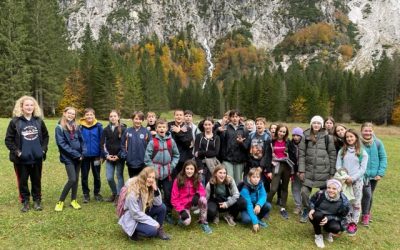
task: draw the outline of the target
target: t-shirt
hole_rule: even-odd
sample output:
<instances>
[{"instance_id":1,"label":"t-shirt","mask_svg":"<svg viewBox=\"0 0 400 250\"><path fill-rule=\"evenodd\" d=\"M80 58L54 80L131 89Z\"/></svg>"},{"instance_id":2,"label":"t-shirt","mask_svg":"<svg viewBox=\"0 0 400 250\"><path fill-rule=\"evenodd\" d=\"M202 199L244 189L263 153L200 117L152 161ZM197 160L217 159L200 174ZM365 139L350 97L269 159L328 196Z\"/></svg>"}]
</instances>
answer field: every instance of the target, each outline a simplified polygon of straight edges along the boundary
<instances>
[{"instance_id":1,"label":"t-shirt","mask_svg":"<svg viewBox=\"0 0 400 250\"><path fill-rule=\"evenodd\" d=\"M287 157L286 152L285 154L286 146L286 142L284 141L278 141L278 140L273 143L275 157L278 159L281 159Z\"/></svg>"}]
</instances>

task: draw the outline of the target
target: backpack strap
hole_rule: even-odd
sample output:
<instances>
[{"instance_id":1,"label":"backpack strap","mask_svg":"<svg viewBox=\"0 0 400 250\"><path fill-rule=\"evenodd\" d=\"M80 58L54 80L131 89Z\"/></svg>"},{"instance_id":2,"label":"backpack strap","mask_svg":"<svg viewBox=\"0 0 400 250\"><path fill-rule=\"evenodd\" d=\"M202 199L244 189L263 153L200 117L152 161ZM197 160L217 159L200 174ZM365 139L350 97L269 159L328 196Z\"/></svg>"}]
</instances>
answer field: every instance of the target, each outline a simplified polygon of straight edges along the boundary
<instances>
[{"instance_id":1,"label":"backpack strap","mask_svg":"<svg viewBox=\"0 0 400 250\"><path fill-rule=\"evenodd\" d=\"M173 139L169 138L166 140L167 146L167 148L170 155L172 161L172 140Z\"/></svg>"},{"instance_id":2,"label":"backpack strap","mask_svg":"<svg viewBox=\"0 0 400 250\"><path fill-rule=\"evenodd\" d=\"M317 196L316 203L315 201L314 208L318 207L322 202L323 200L323 192L325 191L320 190L319 192L318 190Z\"/></svg>"}]
</instances>

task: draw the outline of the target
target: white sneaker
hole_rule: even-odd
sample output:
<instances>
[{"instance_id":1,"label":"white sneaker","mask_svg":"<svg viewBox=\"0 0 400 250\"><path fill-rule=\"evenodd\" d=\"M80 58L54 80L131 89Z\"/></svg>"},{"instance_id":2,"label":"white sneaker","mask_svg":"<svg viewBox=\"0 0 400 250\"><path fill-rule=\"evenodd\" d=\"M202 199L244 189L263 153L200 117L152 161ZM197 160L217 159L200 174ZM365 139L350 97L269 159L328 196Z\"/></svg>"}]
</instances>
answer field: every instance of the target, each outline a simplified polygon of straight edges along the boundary
<instances>
[{"instance_id":1,"label":"white sneaker","mask_svg":"<svg viewBox=\"0 0 400 250\"><path fill-rule=\"evenodd\" d=\"M333 234L332 233L328 233L327 240L330 244L331 243L333 242Z\"/></svg>"},{"instance_id":2,"label":"white sneaker","mask_svg":"<svg viewBox=\"0 0 400 250\"><path fill-rule=\"evenodd\" d=\"M325 247L324 243L323 236L322 234L318 234L320 235L315 235L315 242L318 248L323 248Z\"/></svg>"}]
</instances>

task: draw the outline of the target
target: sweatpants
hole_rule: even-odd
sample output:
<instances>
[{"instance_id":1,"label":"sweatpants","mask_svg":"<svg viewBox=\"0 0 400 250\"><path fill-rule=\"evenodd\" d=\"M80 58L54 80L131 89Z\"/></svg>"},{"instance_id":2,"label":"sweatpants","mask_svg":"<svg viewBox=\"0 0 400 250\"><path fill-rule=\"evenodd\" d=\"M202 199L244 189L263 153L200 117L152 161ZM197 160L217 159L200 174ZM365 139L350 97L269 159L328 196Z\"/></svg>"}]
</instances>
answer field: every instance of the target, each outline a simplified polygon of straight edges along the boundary
<instances>
[{"instance_id":1,"label":"sweatpants","mask_svg":"<svg viewBox=\"0 0 400 250\"><path fill-rule=\"evenodd\" d=\"M81 181L83 194L90 194L90 190L88 186L88 177L90 169L92 169L92 171L94 182L94 195L95 195L99 194L101 186L101 182L100 173L101 165L99 161L97 161L98 157L86 157L82 159L81 172Z\"/></svg>"},{"instance_id":2,"label":"sweatpants","mask_svg":"<svg viewBox=\"0 0 400 250\"><path fill-rule=\"evenodd\" d=\"M290 178L291 173L291 169L286 163L282 162L280 162L278 173L274 173L272 177L271 185L271 189L269 193L268 192L268 197L267 201L271 203L274 196L278 189L281 182L282 180L281 191L281 196L282 194L281 203L281 207L286 209L286 205L288 196L288 189Z\"/></svg>"},{"instance_id":3,"label":"sweatpants","mask_svg":"<svg viewBox=\"0 0 400 250\"><path fill-rule=\"evenodd\" d=\"M322 234L322 230L320 224L323 219L325 216L324 214L318 211L315 211L313 215L313 219L311 220L310 218L310 222L313 224L315 234L318 235ZM323 227L326 232L328 232L336 234L340 232L341 230L341 226L339 221L332 219L330 220L328 220L328 221Z\"/></svg>"},{"instance_id":4,"label":"sweatpants","mask_svg":"<svg viewBox=\"0 0 400 250\"><path fill-rule=\"evenodd\" d=\"M207 201L206 197L200 197L198 202L197 207L199 208L200 212L199 220L201 224L207 223ZM186 226L190 225L191 221L190 209L185 209L189 217L181 222Z\"/></svg>"},{"instance_id":5,"label":"sweatpants","mask_svg":"<svg viewBox=\"0 0 400 250\"><path fill-rule=\"evenodd\" d=\"M159 206L153 206L145 213L148 215L153 218L159 223L160 227L162 226L165 218L166 212L166 207L163 203ZM149 225L144 223L139 222L134 232L134 234L135 234L146 237L153 237L157 236L158 232L158 228Z\"/></svg>"},{"instance_id":6,"label":"sweatpants","mask_svg":"<svg viewBox=\"0 0 400 250\"><path fill-rule=\"evenodd\" d=\"M28 184L29 177L31 181L31 189L32 193L33 201L41 201L41 189L42 167L42 161L39 162L34 164L14 164L14 169L16 174L19 193L19 199L21 203L28 201L29 203L31 193L30 192Z\"/></svg>"},{"instance_id":7,"label":"sweatpants","mask_svg":"<svg viewBox=\"0 0 400 250\"><path fill-rule=\"evenodd\" d=\"M237 184L241 182L243 179L243 175L245 163L235 163L227 161L223 161L223 165L225 166L227 171L227 175L232 176Z\"/></svg>"},{"instance_id":8,"label":"sweatpants","mask_svg":"<svg viewBox=\"0 0 400 250\"><path fill-rule=\"evenodd\" d=\"M269 212L271 209L271 204L267 202L266 202L261 209L258 215L256 215L258 219L258 220L262 220ZM244 224L248 224L252 223L251 217L250 216L247 211L247 209L243 209L245 210L242 210L241 215L242 221ZM253 206L254 208L254 205Z\"/></svg>"},{"instance_id":9,"label":"sweatpants","mask_svg":"<svg viewBox=\"0 0 400 250\"><path fill-rule=\"evenodd\" d=\"M59 201L65 201L66 197L71 189L71 200L76 200L77 196L78 183L81 161L73 160L75 161L70 162L65 165L66 173L67 171L68 180L63 189L61 195L59 199Z\"/></svg>"},{"instance_id":10,"label":"sweatpants","mask_svg":"<svg viewBox=\"0 0 400 250\"><path fill-rule=\"evenodd\" d=\"M350 210L347 216L347 222L349 223L353 222L353 223L357 224L359 220L361 212L361 205L363 186L363 180L361 179L357 180L359 181L353 182L352 186L355 198L351 203Z\"/></svg>"},{"instance_id":11,"label":"sweatpants","mask_svg":"<svg viewBox=\"0 0 400 250\"><path fill-rule=\"evenodd\" d=\"M242 197L240 196L238 200L231 206L225 209L226 208L220 208L219 204L220 203L212 199L209 199L207 203L207 221L212 222L218 214L218 213L222 213L227 212L235 219L238 215L240 211L242 211L246 209L246 200Z\"/></svg>"},{"instance_id":12,"label":"sweatpants","mask_svg":"<svg viewBox=\"0 0 400 250\"><path fill-rule=\"evenodd\" d=\"M363 192L361 205L362 209L362 215L365 215L370 214L372 206L373 199L373 195L378 182L377 180L369 180L369 182L364 184L363 188Z\"/></svg>"}]
</instances>

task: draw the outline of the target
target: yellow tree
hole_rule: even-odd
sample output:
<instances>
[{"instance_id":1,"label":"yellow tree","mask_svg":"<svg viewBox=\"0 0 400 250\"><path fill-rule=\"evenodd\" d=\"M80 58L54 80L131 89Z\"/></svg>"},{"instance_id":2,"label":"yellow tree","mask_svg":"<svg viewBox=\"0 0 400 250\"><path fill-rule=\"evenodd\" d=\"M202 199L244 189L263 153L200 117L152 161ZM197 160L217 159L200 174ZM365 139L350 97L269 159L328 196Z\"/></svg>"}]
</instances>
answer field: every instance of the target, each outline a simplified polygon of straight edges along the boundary
<instances>
[{"instance_id":1,"label":"yellow tree","mask_svg":"<svg viewBox=\"0 0 400 250\"><path fill-rule=\"evenodd\" d=\"M392 123L395 125L400 125L400 97L398 97L395 103L394 107L392 111Z\"/></svg>"},{"instance_id":2,"label":"yellow tree","mask_svg":"<svg viewBox=\"0 0 400 250\"><path fill-rule=\"evenodd\" d=\"M302 96L298 96L293 102L290 106L290 110L291 116L294 122L306 122L307 120L307 115L308 111L306 105L306 99Z\"/></svg>"},{"instance_id":3,"label":"yellow tree","mask_svg":"<svg viewBox=\"0 0 400 250\"><path fill-rule=\"evenodd\" d=\"M79 113L83 112L85 106L86 90L81 72L77 68L67 77L64 83L62 99L60 101L58 107L58 113L61 114L65 107L72 107L76 108Z\"/></svg>"}]
</instances>

